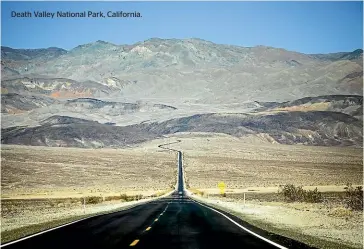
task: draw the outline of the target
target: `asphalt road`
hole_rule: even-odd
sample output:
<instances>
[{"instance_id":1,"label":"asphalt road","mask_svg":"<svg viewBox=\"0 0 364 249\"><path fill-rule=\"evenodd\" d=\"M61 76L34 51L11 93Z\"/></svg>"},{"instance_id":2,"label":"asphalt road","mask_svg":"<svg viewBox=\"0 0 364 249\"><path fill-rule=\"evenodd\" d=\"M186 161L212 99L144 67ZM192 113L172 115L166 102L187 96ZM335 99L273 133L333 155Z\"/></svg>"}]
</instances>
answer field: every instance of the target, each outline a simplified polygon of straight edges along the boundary
<instances>
[{"instance_id":1,"label":"asphalt road","mask_svg":"<svg viewBox=\"0 0 364 249\"><path fill-rule=\"evenodd\" d=\"M34 249L43 248L51 249L56 248L93 248L97 249L118 248L152 248L165 249L182 248L186 249L203 248L215 249L250 248L279 248L245 231L222 215L197 203L185 196L181 196L179 192L184 190L183 185L183 180L182 160L179 160L179 172L177 190L172 196L164 198L123 211L91 218L41 234L4 247L9 249L22 248ZM277 242L282 241L291 248L307 248L305 245L282 237L273 235L255 228L255 232L267 237L274 238ZM228 216L240 224L244 224L244 222L233 216Z\"/></svg>"}]
</instances>

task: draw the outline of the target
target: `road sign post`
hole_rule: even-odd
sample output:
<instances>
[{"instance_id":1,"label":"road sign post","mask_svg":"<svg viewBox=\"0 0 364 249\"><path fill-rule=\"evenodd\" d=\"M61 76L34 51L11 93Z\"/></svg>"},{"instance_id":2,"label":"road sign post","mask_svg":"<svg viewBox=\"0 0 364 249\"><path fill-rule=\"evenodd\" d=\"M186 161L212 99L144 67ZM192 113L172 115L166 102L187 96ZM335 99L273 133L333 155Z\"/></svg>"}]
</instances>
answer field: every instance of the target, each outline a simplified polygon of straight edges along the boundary
<instances>
[{"instance_id":1,"label":"road sign post","mask_svg":"<svg viewBox=\"0 0 364 249\"><path fill-rule=\"evenodd\" d=\"M83 199L83 209L85 215L86 207L86 201L84 196Z\"/></svg>"}]
</instances>

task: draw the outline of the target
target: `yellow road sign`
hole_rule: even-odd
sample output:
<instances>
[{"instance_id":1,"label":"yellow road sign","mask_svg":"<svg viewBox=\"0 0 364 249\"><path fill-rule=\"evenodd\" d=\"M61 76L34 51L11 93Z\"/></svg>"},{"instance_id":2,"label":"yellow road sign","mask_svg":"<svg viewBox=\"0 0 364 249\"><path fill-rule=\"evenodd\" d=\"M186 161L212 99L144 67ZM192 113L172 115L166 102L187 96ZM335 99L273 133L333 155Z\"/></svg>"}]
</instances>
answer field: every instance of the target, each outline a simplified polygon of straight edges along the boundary
<instances>
[{"instance_id":1,"label":"yellow road sign","mask_svg":"<svg viewBox=\"0 0 364 249\"><path fill-rule=\"evenodd\" d=\"M225 192L225 190L226 186L224 182L220 182L218 183L218 187L220 190L220 194L224 194Z\"/></svg>"}]
</instances>

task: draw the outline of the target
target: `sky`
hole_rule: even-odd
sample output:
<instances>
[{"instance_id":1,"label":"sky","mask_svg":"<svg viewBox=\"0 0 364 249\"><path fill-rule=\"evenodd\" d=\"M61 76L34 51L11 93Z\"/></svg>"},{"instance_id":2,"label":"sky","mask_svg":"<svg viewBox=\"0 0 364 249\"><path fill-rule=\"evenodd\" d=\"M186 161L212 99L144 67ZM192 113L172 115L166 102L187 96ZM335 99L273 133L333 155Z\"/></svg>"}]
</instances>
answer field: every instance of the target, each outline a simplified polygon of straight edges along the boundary
<instances>
[{"instance_id":1,"label":"sky","mask_svg":"<svg viewBox=\"0 0 364 249\"><path fill-rule=\"evenodd\" d=\"M69 50L81 44L102 40L116 44L131 44L154 37L163 38L198 38L221 44L226 44L250 47L260 45L276 47L306 53L322 53L350 51L363 47L363 2L7 2L1 1L1 45L16 48L35 48L58 47ZM85 11L106 12L110 11L141 12L142 18L35 18L21 18L11 17L11 11L21 12L26 11L46 11L50 12L65 11L80 12Z\"/></svg>"}]
</instances>

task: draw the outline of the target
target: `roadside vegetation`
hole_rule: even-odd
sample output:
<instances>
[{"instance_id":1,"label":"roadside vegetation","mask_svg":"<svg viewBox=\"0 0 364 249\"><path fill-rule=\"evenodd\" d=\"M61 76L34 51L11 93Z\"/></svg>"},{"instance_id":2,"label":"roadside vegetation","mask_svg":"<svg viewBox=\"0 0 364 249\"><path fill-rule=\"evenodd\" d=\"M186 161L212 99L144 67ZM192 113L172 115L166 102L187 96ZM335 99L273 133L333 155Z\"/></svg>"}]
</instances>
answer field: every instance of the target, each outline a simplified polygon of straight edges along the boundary
<instances>
[{"instance_id":1,"label":"roadside vegetation","mask_svg":"<svg viewBox=\"0 0 364 249\"><path fill-rule=\"evenodd\" d=\"M143 194L132 195L128 195L124 193L123 193L119 195L102 197L100 196L89 196L85 198L85 203L88 204L96 204L109 201L117 201L119 200L123 202L127 202L141 200L147 198L152 198L161 196L167 193L169 191L158 191L158 192L147 196L141 195ZM83 202L83 198L81 198L81 202Z\"/></svg>"},{"instance_id":2,"label":"roadside vegetation","mask_svg":"<svg viewBox=\"0 0 364 249\"><path fill-rule=\"evenodd\" d=\"M118 195L104 196L88 196L79 198L60 198L38 199L3 199L1 202L2 210L2 220L1 243L8 242L22 237L79 219L105 213L113 212L124 209L137 204L131 202L139 200L159 197L171 191L171 189L163 191L159 191L152 194L144 195L141 194L129 195L122 193ZM30 225L23 225L25 224L32 224ZM85 209L83 206L85 203Z\"/></svg>"},{"instance_id":3,"label":"roadside vegetation","mask_svg":"<svg viewBox=\"0 0 364 249\"><path fill-rule=\"evenodd\" d=\"M318 203L323 201L321 191L320 193L316 187L313 191L311 190L305 190L300 186L296 186L292 184L287 184L281 187L280 193L283 195L286 202L301 202Z\"/></svg>"},{"instance_id":4,"label":"roadside vegetation","mask_svg":"<svg viewBox=\"0 0 364 249\"><path fill-rule=\"evenodd\" d=\"M279 191L266 192L251 188L245 192L239 192L227 191L225 198L215 190L213 192L208 189L189 189L197 199L205 203L223 210L242 218L243 220L264 230L300 241L316 248L345 249L362 248L362 230L363 191L362 187L348 184L345 189L342 186L328 190L325 188L308 188L291 184L281 185Z\"/></svg>"},{"instance_id":5,"label":"roadside vegetation","mask_svg":"<svg viewBox=\"0 0 364 249\"><path fill-rule=\"evenodd\" d=\"M111 196L102 197L100 196L89 196L85 197L85 204L98 204L103 202L112 201L117 201L119 200L123 202L127 202L132 201L139 200L150 197L157 197L157 195L155 194L148 196L144 196L140 194L138 195L133 195L119 194L121 195ZM83 203L83 198L81 198L81 203Z\"/></svg>"},{"instance_id":6,"label":"roadside vegetation","mask_svg":"<svg viewBox=\"0 0 364 249\"><path fill-rule=\"evenodd\" d=\"M300 186L296 186L292 184L287 184L283 186L282 185L279 194L283 196L286 202L299 202L316 203L320 203L326 201L321 192L320 193L316 187L314 190L305 190ZM351 184L347 184L345 188L345 192L338 196L338 198L345 207L351 210L359 211L363 211L363 189L361 185L355 188Z\"/></svg>"},{"instance_id":7,"label":"roadside vegetation","mask_svg":"<svg viewBox=\"0 0 364 249\"><path fill-rule=\"evenodd\" d=\"M346 193L345 203L347 207L353 210L358 210L362 211L363 209L363 187L361 186L359 186L355 188L350 184L347 184L347 187L345 187L345 195Z\"/></svg>"}]
</instances>

